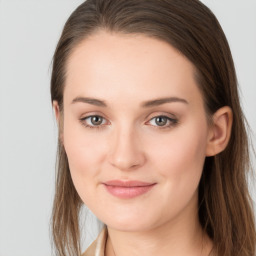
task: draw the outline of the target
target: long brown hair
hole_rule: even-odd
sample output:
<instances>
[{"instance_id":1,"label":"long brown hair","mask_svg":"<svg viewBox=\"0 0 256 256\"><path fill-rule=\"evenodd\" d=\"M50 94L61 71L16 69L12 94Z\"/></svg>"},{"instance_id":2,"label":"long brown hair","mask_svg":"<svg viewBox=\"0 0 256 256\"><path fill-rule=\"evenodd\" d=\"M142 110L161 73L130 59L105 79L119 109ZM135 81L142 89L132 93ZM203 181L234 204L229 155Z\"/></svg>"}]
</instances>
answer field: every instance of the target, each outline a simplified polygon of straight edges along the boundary
<instances>
[{"instance_id":1,"label":"long brown hair","mask_svg":"<svg viewBox=\"0 0 256 256\"><path fill-rule=\"evenodd\" d=\"M193 63L197 71L196 79L203 96L207 114L209 118L222 106L229 106L233 112L233 122L231 138L227 147L223 152L213 157L206 158L203 172L199 187L199 218L202 226L212 240L214 253L219 256L255 256L256 233L252 202L248 190L248 175L250 168L248 141L245 118L240 107L236 74L229 46L223 31L214 14L198 0L87 0L77 8L67 20L53 58L53 63L51 83L51 99L59 104L61 113L63 113L63 92L65 87L66 69L67 61L75 47L85 38L101 29L111 32L130 34L138 33L168 42ZM80 242L79 214L83 204L75 189L71 177L66 154L63 146L59 138L57 161L56 189L52 215L52 233L57 256L81 255Z\"/></svg>"}]
</instances>

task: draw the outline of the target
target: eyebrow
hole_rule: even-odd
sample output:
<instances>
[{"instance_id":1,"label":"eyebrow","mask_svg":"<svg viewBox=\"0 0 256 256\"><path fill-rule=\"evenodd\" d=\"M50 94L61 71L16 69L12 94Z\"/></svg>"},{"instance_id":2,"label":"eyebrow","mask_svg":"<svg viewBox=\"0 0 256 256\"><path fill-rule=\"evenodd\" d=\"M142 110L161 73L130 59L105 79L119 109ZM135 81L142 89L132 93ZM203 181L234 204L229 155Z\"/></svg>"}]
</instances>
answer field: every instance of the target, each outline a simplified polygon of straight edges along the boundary
<instances>
[{"instance_id":1,"label":"eyebrow","mask_svg":"<svg viewBox=\"0 0 256 256\"><path fill-rule=\"evenodd\" d=\"M160 98L148 101L144 101L140 106L144 108L148 107L152 107L161 105L167 103L179 102L181 103L188 104L188 101L184 99L176 97L169 97L165 98ZM72 100L72 104L79 102L82 103L86 103L97 106L103 107L107 107L107 105L105 101L99 99L84 97L77 97Z\"/></svg>"}]
</instances>

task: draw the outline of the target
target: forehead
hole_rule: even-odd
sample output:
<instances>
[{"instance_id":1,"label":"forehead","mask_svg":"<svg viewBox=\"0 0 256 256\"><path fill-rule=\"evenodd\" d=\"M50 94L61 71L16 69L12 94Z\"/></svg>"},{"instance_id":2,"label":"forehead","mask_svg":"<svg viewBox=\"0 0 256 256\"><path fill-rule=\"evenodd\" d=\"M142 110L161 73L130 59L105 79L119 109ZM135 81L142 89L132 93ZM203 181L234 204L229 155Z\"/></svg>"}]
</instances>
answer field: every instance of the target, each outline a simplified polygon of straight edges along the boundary
<instances>
[{"instance_id":1,"label":"forehead","mask_svg":"<svg viewBox=\"0 0 256 256\"><path fill-rule=\"evenodd\" d=\"M80 96L96 96L100 98L104 98L108 97L110 100L122 97L131 103L131 99L139 101L147 100L149 98L154 98L166 96L201 97L195 78L195 69L192 63L169 44L163 41L140 34L125 34L111 33L104 31L100 31L83 40L73 51L70 56L66 67L67 75L64 94L64 101Z\"/></svg>"}]
</instances>

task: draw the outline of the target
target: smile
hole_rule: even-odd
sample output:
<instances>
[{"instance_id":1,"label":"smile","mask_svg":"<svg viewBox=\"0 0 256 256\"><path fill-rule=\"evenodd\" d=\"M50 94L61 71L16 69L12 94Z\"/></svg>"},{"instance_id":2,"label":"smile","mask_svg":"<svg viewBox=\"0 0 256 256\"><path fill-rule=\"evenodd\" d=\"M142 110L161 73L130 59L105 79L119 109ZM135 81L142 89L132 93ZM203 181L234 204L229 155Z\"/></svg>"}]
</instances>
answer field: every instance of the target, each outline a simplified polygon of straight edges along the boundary
<instances>
[{"instance_id":1,"label":"smile","mask_svg":"<svg viewBox=\"0 0 256 256\"><path fill-rule=\"evenodd\" d=\"M112 195L119 198L124 199L128 199L136 197L146 193L152 189L156 183L148 183L137 181L127 181L114 180L103 183L103 184L108 192Z\"/></svg>"}]
</instances>

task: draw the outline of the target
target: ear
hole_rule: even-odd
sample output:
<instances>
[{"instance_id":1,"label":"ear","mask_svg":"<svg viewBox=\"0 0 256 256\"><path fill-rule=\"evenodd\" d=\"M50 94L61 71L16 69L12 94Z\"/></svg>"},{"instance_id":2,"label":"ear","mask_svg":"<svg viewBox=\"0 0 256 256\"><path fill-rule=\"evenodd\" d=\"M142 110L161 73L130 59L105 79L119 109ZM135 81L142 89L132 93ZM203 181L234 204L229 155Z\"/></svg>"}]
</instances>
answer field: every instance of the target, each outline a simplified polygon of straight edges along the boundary
<instances>
[{"instance_id":1,"label":"ear","mask_svg":"<svg viewBox=\"0 0 256 256\"><path fill-rule=\"evenodd\" d=\"M232 126L233 116L231 108L227 106L225 106L217 110L213 116L212 124L209 131L207 145L206 152L206 156L213 156L221 152L225 149L228 144L231 134L231 130Z\"/></svg>"},{"instance_id":2,"label":"ear","mask_svg":"<svg viewBox=\"0 0 256 256\"><path fill-rule=\"evenodd\" d=\"M59 121L60 111L59 106L57 101L55 99L53 102L53 108L55 115L56 120L59 125L59 123L60 119Z\"/></svg>"},{"instance_id":3,"label":"ear","mask_svg":"<svg viewBox=\"0 0 256 256\"><path fill-rule=\"evenodd\" d=\"M59 135L59 140L60 140L62 144L64 144L63 133L63 124L61 116L60 109L58 102L55 99L53 102L53 107L55 115L56 120L58 125Z\"/></svg>"}]
</instances>

